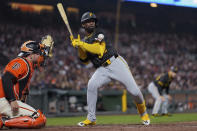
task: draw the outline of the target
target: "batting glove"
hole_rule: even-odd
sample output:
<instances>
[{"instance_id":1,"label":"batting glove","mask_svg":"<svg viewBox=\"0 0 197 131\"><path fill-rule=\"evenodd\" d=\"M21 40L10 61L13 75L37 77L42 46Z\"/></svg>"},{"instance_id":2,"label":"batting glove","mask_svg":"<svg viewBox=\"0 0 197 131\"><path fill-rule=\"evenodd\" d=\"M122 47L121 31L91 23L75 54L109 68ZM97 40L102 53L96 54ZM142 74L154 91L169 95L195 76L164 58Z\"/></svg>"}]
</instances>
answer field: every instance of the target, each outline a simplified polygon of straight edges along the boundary
<instances>
[{"instance_id":1,"label":"batting glove","mask_svg":"<svg viewBox=\"0 0 197 131\"><path fill-rule=\"evenodd\" d=\"M79 34L77 39L72 38L74 37L72 36L70 36L71 42L74 48L75 47L82 46L83 45L83 41L80 40L80 36Z\"/></svg>"}]
</instances>

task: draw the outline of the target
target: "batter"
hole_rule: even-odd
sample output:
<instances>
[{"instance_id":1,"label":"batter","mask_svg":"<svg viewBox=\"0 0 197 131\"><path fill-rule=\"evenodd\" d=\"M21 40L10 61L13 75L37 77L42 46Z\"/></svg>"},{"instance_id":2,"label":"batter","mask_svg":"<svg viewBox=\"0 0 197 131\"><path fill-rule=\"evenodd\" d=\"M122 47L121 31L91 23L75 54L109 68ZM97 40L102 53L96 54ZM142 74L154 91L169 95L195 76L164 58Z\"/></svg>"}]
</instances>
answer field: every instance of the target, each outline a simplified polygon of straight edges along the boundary
<instances>
[{"instance_id":1,"label":"batter","mask_svg":"<svg viewBox=\"0 0 197 131\"><path fill-rule=\"evenodd\" d=\"M134 79L130 71L126 61L122 58L107 40L105 34L97 28L97 19L94 13L90 12L87 12L82 15L81 22L82 26L85 30L86 31L86 35L84 39L80 41L80 37L79 35L77 39L74 39L72 35L71 37L72 45L78 49L78 53L79 57L80 60L85 63L92 62L92 63L96 69L95 73L93 75L90 79L88 83L87 96L88 112L87 119L84 121L78 123L79 126L83 126L94 125L96 124L96 104L97 100L98 88L108 83L113 79L121 82L126 88L131 95L135 102L139 113L141 117L143 125L148 125L150 124L150 120L146 110L145 102L143 96Z\"/></svg>"}]
</instances>

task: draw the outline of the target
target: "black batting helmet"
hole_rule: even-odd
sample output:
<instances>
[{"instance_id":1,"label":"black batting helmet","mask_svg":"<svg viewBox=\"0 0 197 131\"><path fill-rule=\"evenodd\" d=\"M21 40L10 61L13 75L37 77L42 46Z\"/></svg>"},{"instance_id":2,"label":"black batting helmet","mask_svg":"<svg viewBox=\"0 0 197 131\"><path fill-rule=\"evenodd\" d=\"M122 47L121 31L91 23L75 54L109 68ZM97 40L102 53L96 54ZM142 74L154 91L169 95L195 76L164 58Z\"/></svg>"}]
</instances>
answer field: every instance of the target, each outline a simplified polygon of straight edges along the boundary
<instances>
[{"instance_id":1,"label":"black batting helmet","mask_svg":"<svg viewBox=\"0 0 197 131\"><path fill-rule=\"evenodd\" d=\"M83 23L87 21L87 20L94 19L95 21L95 23L97 23L97 19L95 14L91 12L86 12L82 15L81 19L81 23Z\"/></svg>"}]
</instances>

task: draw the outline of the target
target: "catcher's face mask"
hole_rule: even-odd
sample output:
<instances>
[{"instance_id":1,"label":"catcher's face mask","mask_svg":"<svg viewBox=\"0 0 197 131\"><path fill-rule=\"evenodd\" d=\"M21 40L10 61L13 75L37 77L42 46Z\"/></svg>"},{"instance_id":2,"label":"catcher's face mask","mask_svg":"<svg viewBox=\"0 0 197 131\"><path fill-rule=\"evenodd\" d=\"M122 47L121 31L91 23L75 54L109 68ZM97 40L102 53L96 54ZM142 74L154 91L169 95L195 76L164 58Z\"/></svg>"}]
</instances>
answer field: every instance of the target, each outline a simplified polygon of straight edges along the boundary
<instances>
[{"instance_id":1,"label":"catcher's face mask","mask_svg":"<svg viewBox=\"0 0 197 131\"><path fill-rule=\"evenodd\" d=\"M51 36L49 35L47 35L43 37L41 41L41 47L43 50L45 58L46 57L52 58L51 57L53 56L52 51L54 43L54 42Z\"/></svg>"},{"instance_id":2,"label":"catcher's face mask","mask_svg":"<svg viewBox=\"0 0 197 131\"><path fill-rule=\"evenodd\" d=\"M46 63L47 59L52 57L53 56L52 51L54 42L51 36L49 35L45 36L44 36L41 41L40 47L41 49L41 53L40 58L39 58L37 63L40 64L37 66L44 66L48 63L47 62Z\"/></svg>"}]
</instances>

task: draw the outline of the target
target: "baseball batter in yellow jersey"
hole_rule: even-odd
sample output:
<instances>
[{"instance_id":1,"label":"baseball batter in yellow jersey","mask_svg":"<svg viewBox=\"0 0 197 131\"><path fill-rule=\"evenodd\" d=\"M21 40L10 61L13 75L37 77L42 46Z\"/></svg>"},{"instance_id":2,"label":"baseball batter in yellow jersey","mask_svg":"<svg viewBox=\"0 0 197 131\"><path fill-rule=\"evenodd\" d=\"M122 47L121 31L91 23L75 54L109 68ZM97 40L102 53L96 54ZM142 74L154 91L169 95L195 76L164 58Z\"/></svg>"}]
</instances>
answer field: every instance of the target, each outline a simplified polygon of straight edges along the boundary
<instances>
[{"instance_id":1,"label":"baseball batter in yellow jersey","mask_svg":"<svg viewBox=\"0 0 197 131\"><path fill-rule=\"evenodd\" d=\"M173 65L170 70L167 73L159 75L160 76L157 76L155 80L149 84L148 89L148 90L151 94L155 100L154 106L152 111L152 115L155 116L159 116L158 112L159 112L161 104L162 104L162 111L161 111L163 115L167 115L168 113L168 111L167 111L169 99L171 99L171 96L169 94L169 88L170 84L172 81L176 76L177 70L178 70L177 67L173 67Z\"/></svg>"},{"instance_id":2,"label":"baseball batter in yellow jersey","mask_svg":"<svg viewBox=\"0 0 197 131\"><path fill-rule=\"evenodd\" d=\"M148 125L150 124L150 120L146 110L145 102L143 96L134 79L127 64L127 63L117 52L107 40L105 34L97 28L97 19L94 13L90 12L87 12L82 15L81 22L82 26L85 30L86 31L86 35L84 39L82 40L81 41L79 36L75 40L72 35L71 37L72 45L78 49L78 53L79 57L80 60L85 63L92 62L94 66L96 69L95 73L93 74L88 83L87 96L88 112L87 119L78 123L79 126L83 126L94 125L96 124L96 116L95 114L96 110L97 94L98 88L99 88L105 84L109 83L112 79L120 81L126 88L131 95L135 102L139 113L141 117L143 125Z\"/></svg>"}]
</instances>

